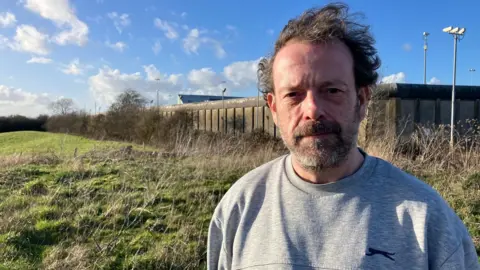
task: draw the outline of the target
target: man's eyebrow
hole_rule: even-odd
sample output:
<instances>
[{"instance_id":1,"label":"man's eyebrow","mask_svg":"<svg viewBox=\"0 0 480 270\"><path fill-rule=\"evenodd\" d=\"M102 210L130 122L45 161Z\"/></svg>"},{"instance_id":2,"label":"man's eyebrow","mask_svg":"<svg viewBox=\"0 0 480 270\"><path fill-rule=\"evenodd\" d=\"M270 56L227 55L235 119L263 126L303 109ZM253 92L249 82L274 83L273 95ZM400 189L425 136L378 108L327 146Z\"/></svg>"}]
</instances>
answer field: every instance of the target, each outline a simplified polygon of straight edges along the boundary
<instances>
[{"instance_id":1,"label":"man's eyebrow","mask_svg":"<svg viewBox=\"0 0 480 270\"><path fill-rule=\"evenodd\" d=\"M329 81L325 81L319 84L317 87L323 88L328 87L334 85L339 85L339 84L343 86L349 86L344 81L340 80L331 80Z\"/></svg>"},{"instance_id":2,"label":"man's eyebrow","mask_svg":"<svg viewBox=\"0 0 480 270\"><path fill-rule=\"evenodd\" d=\"M320 88L324 88L336 85L349 86L344 81L340 80L330 80L328 81L324 81L319 84L314 84L315 87ZM291 83L283 86L280 88L288 89L299 88L303 88L304 84L305 86L305 81L300 81L297 83Z\"/></svg>"}]
</instances>

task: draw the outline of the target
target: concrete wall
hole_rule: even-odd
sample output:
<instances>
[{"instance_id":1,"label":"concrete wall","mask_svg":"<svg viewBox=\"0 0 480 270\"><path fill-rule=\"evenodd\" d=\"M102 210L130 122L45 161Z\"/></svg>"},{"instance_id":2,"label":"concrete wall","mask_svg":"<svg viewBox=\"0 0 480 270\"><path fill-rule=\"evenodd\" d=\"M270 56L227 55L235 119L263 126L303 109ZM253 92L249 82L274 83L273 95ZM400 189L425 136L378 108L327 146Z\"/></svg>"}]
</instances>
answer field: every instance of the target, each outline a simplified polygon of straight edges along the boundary
<instances>
[{"instance_id":1,"label":"concrete wall","mask_svg":"<svg viewBox=\"0 0 480 270\"><path fill-rule=\"evenodd\" d=\"M394 84L392 85L381 85L374 101L369 107L366 120L361 124L360 140L379 135L392 134L396 136L401 135L408 136L420 125L427 126L443 124L450 125L450 114L451 102L449 98L452 89L448 86L417 85L401 84ZM247 133L257 130L264 131L275 137L280 137L280 131L275 125L269 108L262 98L253 97L246 98L217 101L177 105L164 106L160 108L163 116L170 117L179 111L187 111L193 119L193 125L195 129L214 132ZM468 118L480 120L480 87L471 87L459 86L455 110L455 123L466 123Z\"/></svg>"}]
</instances>

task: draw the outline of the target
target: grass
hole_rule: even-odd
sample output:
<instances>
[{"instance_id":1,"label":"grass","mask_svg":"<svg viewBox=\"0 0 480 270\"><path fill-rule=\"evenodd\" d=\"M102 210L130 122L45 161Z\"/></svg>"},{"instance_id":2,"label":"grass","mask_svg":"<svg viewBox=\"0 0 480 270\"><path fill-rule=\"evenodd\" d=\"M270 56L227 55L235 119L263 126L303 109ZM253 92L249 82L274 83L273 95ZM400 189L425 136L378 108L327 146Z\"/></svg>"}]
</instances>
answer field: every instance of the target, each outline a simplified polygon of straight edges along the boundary
<instances>
[{"instance_id":1,"label":"grass","mask_svg":"<svg viewBox=\"0 0 480 270\"><path fill-rule=\"evenodd\" d=\"M130 144L110 141L103 141L101 142L85 138L80 136L70 135L51 133L31 131L23 131L21 132L16 132L0 133L0 155L6 155L32 153L46 153L50 152L59 155L73 155L76 148L78 154L87 152L97 148L106 149L114 147L119 147L128 145Z\"/></svg>"},{"instance_id":2,"label":"grass","mask_svg":"<svg viewBox=\"0 0 480 270\"><path fill-rule=\"evenodd\" d=\"M133 151L128 153L124 151L88 151L77 157L70 155L53 159L50 154L35 154L36 159L26 159L0 168L0 255L0 269L205 269L207 231L212 213L217 203L234 182L250 169L273 158L274 154L266 152L252 160L252 153L236 144L237 153L230 152L228 160L213 149L215 145L210 144L207 148L210 154L208 160L200 154L191 156L153 155L149 152ZM78 140L85 143L87 150L94 144L102 147L105 142L94 142L87 140ZM2 136L19 138L26 134L16 133ZM52 134L39 134L52 141ZM206 140L200 139L195 144L199 145ZM79 138L68 138L72 142Z\"/></svg>"},{"instance_id":3,"label":"grass","mask_svg":"<svg viewBox=\"0 0 480 270\"><path fill-rule=\"evenodd\" d=\"M207 231L212 213L219 200L235 181L248 171L284 153L284 149L278 147L279 141L253 141L238 139L214 140L207 136L187 139L189 143L180 140L172 153L183 153L176 155L153 155L149 152L133 151L118 151L122 144L116 144L117 150L101 151L97 149L111 143L86 140L77 137L66 139L84 143L83 154L76 157L69 155L58 157L54 153L30 154L36 158L20 159L0 167L0 265L0 269L205 269ZM368 151L386 158L430 184L442 194L466 223L480 252L480 171L476 165L454 167L448 164L432 165L439 162L428 160L428 167L419 156L416 163L402 156L392 154L386 146L369 146ZM49 146L43 149L51 149L62 135L50 134L37 134L38 140L51 141ZM28 133L0 134L4 138L13 137L18 138L32 136ZM29 139L19 140L24 145L29 145ZM99 145L95 150L91 150L93 145Z\"/></svg>"}]
</instances>

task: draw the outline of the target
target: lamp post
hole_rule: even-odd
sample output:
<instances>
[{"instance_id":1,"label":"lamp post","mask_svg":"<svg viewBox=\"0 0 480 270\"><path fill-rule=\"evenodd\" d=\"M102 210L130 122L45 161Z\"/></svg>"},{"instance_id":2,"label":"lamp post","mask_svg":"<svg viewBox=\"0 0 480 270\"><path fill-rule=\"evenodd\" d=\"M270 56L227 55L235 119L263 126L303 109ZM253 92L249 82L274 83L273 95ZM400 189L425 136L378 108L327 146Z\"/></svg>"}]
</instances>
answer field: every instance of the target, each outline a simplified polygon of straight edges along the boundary
<instances>
[{"instance_id":1,"label":"lamp post","mask_svg":"<svg viewBox=\"0 0 480 270\"><path fill-rule=\"evenodd\" d=\"M424 78L424 84L426 84L426 69L427 63L426 59L427 55L428 43L427 41L429 33L427 32L423 32L424 46Z\"/></svg>"},{"instance_id":2,"label":"lamp post","mask_svg":"<svg viewBox=\"0 0 480 270\"><path fill-rule=\"evenodd\" d=\"M156 101L157 111L159 108L159 90L157 87L156 92ZM157 82L161 80L158 78L155 79Z\"/></svg>"},{"instance_id":3,"label":"lamp post","mask_svg":"<svg viewBox=\"0 0 480 270\"><path fill-rule=\"evenodd\" d=\"M469 71L471 75L471 83L470 83L473 87L473 73L477 70L473 68L470 68Z\"/></svg>"},{"instance_id":4,"label":"lamp post","mask_svg":"<svg viewBox=\"0 0 480 270\"><path fill-rule=\"evenodd\" d=\"M227 89L225 86L222 91L222 105L223 117L222 121L224 126L224 131L225 133L227 129L226 124L227 126L227 114L225 110L225 108L224 95ZM218 84L221 85L226 83L226 81L222 81Z\"/></svg>"},{"instance_id":5,"label":"lamp post","mask_svg":"<svg viewBox=\"0 0 480 270\"><path fill-rule=\"evenodd\" d=\"M454 135L453 137L454 129L454 121L455 99L455 95L456 73L456 66L457 46L457 42L459 39L459 37L463 36L466 30L465 28L462 28L449 26L443 29L443 32L453 35L454 39L454 50L453 71L452 93L451 98L451 117L450 138L450 145L453 150L454 140Z\"/></svg>"}]
</instances>

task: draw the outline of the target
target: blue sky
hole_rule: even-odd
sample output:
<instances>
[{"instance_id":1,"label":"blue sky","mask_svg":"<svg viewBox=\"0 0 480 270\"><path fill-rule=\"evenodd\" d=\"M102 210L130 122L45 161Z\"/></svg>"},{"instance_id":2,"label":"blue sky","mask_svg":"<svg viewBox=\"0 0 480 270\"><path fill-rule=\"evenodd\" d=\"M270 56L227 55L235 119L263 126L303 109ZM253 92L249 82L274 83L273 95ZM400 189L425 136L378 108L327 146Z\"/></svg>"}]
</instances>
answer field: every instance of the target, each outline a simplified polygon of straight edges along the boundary
<instances>
[{"instance_id":1,"label":"blue sky","mask_svg":"<svg viewBox=\"0 0 480 270\"><path fill-rule=\"evenodd\" d=\"M156 89L160 89L160 102L164 104L176 102L176 94L181 93L220 94L224 86L231 96L256 96L255 65L259 58L270 52L276 37L287 21L308 8L324 4L329 1L274 1L227 1L213 0L209 1L97 0L0 0L0 115L18 114L33 115L48 112L47 103L60 97L73 98L78 107L93 111L95 104L103 111L117 94L127 88L134 88L154 100ZM466 37L458 43L457 84L480 84L480 25L478 21L480 2L475 0L454 1L389 1L372 0L366 1L345 1L353 10L365 13L364 22L371 25L382 62L381 75L390 81L423 83L423 31L429 32L427 80L436 83L450 84L452 80L453 38L441 30L448 25L467 27ZM472 79L470 68L477 68Z\"/></svg>"}]
</instances>

